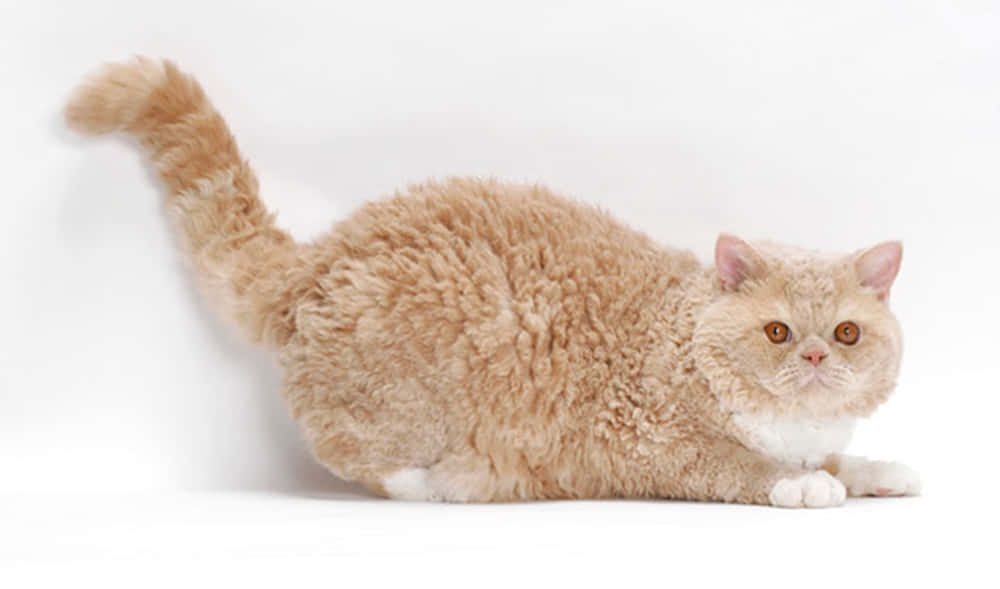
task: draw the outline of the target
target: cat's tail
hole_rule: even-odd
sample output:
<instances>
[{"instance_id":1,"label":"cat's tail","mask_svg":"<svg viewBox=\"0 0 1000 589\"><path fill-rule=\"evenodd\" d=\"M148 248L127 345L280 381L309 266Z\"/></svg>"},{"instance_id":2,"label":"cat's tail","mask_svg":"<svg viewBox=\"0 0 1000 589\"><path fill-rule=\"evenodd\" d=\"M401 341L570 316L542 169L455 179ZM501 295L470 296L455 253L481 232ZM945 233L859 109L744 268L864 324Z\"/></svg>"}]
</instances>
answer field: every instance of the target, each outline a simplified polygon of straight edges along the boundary
<instances>
[{"instance_id":1,"label":"cat's tail","mask_svg":"<svg viewBox=\"0 0 1000 589\"><path fill-rule=\"evenodd\" d=\"M139 57L131 62L107 65L80 85L69 101L64 114L70 128L92 135L123 131L137 138L147 150L154 168L169 190L168 204L191 263L215 303L245 329L254 341L283 345L294 331L293 279L297 247L290 236L275 226L273 218L258 197L258 182L247 162L243 160L222 116L211 105L199 84L170 62Z\"/></svg>"}]
</instances>

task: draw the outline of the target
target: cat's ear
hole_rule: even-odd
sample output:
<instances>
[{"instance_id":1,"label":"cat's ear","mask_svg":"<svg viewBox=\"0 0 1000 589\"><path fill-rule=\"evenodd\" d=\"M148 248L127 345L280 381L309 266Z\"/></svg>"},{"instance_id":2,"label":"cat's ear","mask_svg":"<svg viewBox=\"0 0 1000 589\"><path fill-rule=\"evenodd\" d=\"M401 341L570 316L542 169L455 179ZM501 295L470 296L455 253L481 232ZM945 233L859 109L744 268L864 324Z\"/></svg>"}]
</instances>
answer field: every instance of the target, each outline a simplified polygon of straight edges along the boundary
<instances>
[{"instance_id":1,"label":"cat's ear","mask_svg":"<svg viewBox=\"0 0 1000 589\"><path fill-rule=\"evenodd\" d=\"M755 249L746 242L732 235L722 233L717 240L715 250L715 260L717 270L723 290L736 290L745 280L758 278L764 275L765 269L764 261Z\"/></svg>"},{"instance_id":2,"label":"cat's ear","mask_svg":"<svg viewBox=\"0 0 1000 589\"><path fill-rule=\"evenodd\" d=\"M854 255L854 263L857 275L862 285L873 288L876 292L880 300L885 300L895 279L900 267L902 255L902 244L898 241L884 242Z\"/></svg>"}]
</instances>

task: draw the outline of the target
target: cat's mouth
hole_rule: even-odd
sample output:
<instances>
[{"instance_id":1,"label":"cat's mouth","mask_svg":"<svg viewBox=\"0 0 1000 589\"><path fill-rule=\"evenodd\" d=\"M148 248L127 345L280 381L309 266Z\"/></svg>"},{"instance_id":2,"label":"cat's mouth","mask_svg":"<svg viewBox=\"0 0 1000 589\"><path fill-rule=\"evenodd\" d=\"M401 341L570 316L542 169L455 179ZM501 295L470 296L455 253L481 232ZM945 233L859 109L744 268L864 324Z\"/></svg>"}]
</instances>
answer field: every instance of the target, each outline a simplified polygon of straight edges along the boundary
<instances>
[{"instance_id":1,"label":"cat's mouth","mask_svg":"<svg viewBox=\"0 0 1000 589\"><path fill-rule=\"evenodd\" d=\"M832 384L827 376L817 369L813 369L806 372L799 380L799 388L803 390L821 388L831 388Z\"/></svg>"}]
</instances>

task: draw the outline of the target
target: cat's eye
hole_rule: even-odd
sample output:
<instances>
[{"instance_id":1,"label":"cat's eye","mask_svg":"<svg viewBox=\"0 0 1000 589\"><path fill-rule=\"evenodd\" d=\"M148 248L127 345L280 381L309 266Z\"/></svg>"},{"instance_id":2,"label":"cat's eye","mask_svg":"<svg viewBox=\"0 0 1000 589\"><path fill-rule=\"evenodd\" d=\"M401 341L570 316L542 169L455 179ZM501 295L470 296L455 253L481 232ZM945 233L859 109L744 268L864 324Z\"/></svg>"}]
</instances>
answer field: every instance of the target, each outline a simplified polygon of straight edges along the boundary
<instances>
[{"instance_id":1,"label":"cat's eye","mask_svg":"<svg viewBox=\"0 0 1000 589\"><path fill-rule=\"evenodd\" d=\"M769 340L773 343L784 343L790 340L791 334L789 327L785 324L776 320L765 325L764 330Z\"/></svg>"},{"instance_id":2,"label":"cat's eye","mask_svg":"<svg viewBox=\"0 0 1000 589\"><path fill-rule=\"evenodd\" d=\"M850 321L846 321L837 325L834 332L834 336L837 341L846 345L853 345L857 343L860 337L860 329L856 323Z\"/></svg>"}]
</instances>

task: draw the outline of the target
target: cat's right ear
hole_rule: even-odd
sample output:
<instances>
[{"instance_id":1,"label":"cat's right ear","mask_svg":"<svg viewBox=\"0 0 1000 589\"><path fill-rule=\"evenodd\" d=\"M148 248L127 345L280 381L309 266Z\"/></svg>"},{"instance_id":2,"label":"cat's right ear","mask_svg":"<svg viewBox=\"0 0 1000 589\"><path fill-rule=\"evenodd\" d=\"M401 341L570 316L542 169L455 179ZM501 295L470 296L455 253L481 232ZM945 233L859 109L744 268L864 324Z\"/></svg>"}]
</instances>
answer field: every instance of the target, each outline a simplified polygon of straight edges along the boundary
<instances>
[{"instance_id":1,"label":"cat's right ear","mask_svg":"<svg viewBox=\"0 0 1000 589\"><path fill-rule=\"evenodd\" d=\"M765 269L763 260L754 248L740 238L727 234L720 234L717 240L715 250L715 262L721 285L724 290L735 291L747 279L758 278L763 275Z\"/></svg>"},{"instance_id":2,"label":"cat's right ear","mask_svg":"<svg viewBox=\"0 0 1000 589\"><path fill-rule=\"evenodd\" d=\"M880 301L886 300L900 267L902 255L902 244L897 240L880 244L856 254L854 258L855 268L862 285L874 289Z\"/></svg>"}]
</instances>

